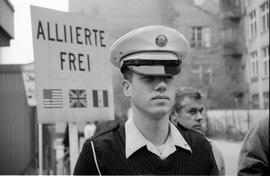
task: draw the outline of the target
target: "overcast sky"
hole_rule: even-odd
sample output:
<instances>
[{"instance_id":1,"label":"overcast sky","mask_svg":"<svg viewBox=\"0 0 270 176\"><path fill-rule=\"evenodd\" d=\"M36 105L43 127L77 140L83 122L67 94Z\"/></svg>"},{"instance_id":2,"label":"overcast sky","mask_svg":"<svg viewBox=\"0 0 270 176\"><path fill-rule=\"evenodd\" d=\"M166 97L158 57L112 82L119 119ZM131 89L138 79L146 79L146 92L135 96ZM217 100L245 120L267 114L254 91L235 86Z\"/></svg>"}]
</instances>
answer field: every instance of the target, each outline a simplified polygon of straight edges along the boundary
<instances>
[{"instance_id":1,"label":"overcast sky","mask_svg":"<svg viewBox=\"0 0 270 176\"><path fill-rule=\"evenodd\" d=\"M11 44L10 47L0 47L0 64L26 64L34 61L33 55L32 38L31 30L30 9L30 5L33 5L63 11L68 11L68 0L9 0L13 6L15 11L14 14L14 40L11 40Z\"/></svg>"}]
</instances>

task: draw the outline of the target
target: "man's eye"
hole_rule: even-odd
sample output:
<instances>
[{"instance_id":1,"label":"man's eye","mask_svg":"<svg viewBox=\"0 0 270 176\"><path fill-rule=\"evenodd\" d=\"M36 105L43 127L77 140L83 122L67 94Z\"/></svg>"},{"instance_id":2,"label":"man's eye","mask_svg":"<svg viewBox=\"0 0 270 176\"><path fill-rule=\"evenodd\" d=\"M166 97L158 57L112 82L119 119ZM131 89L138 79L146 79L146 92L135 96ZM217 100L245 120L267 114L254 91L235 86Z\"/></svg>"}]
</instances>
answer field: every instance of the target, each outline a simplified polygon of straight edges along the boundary
<instances>
[{"instance_id":1,"label":"man's eye","mask_svg":"<svg viewBox=\"0 0 270 176\"><path fill-rule=\"evenodd\" d=\"M149 81L153 81L154 79L154 77L150 76L146 76L142 77L142 80Z\"/></svg>"},{"instance_id":2,"label":"man's eye","mask_svg":"<svg viewBox=\"0 0 270 176\"><path fill-rule=\"evenodd\" d=\"M200 111L198 112L202 113L204 110L204 108L202 108L198 110Z\"/></svg>"},{"instance_id":3,"label":"man's eye","mask_svg":"<svg viewBox=\"0 0 270 176\"><path fill-rule=\"evenodd\" d=\"M189 111L190 114L196 114L196 111Z\"/></svg>"},{"instance_id":4,"label":"man's eye","mask_svg":"<svg viewBox=\"0 0 270 176\"><path fill-rule=\"evenodd\" d=\"M174 78L173 76L167 76L167 79L171 79L170 80Z\"/></svg>"},{"instance_id":5,"label":"man's eye","mask_svg":"<svg viewBox=\"0 0 270 176\"><path fill-rule=\"evenodd\" d=\"M166 76L165 75L164 80L169 81L173 79L173 76Z\"/></svg>"},{"instance_id":6,"label":"man's eye","mask_svg":"<svg viewBox=\"0 0 270 176\"><path fill-rule=\"evenodd\" d=\"M188 113L193 114L195 114L199 111L196 109L192 109L188 111L190 112Z\"/></svg>"}]
</instances>

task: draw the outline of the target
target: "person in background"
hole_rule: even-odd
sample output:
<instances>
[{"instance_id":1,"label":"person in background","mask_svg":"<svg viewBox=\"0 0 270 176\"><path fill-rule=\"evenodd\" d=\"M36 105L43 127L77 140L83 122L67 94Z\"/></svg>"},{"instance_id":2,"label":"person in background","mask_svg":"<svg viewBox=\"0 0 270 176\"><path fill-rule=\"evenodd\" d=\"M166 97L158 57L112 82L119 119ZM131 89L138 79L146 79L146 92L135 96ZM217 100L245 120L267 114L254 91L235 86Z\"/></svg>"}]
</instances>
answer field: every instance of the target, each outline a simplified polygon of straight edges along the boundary
<instances>
[{"instance_id":1,"label":"person in background","mask_svg":"<svg viewBox=\"0 0 270 176\"><path fill-rule=\"evenodd\" d=\"M112 46L110 51L112 64L123 73L123 89L124 95L130 99L133 117L122 124L116 123L110 123L107 129L98 133L86 141L77 161L74 171L74 175L107 175L163 175L216 175L218 172L211 149L211 147L205 138L197 133L190 130L181 128L177 129L169 120L169 115L174 104L175 97L176 83L175 75L179 74L181 69L181 63L187 54L189 45L186 38L180 33L174 29L164 26L148 26L134 30L117 40Z\"/></svg>"},{"instance_id":2,"label":"person in background","mask_svg":"<svg viewBox=\"0 0 270 176\"><path fill-rule=\"evenodd\" d=\"M88 122L87 122L84 128L84 135L85 139L87 139L91 137L95 134L96 130L96 126L97 122L92 123Z\"/></svg>"},{"instance_id":3,"label":"person in background","mask_svg":"<svg viewBox=\"0 0 270 176\"><path fill-rule=\"evenodd\" d=\"M63 161L65 172L65 174L70 174L70 160L69 145L70 144L69 141L69 131L68 122L66 125L63 141L62 141L64 148L64 154Z\"/></svg>"},{"instance_id":4,"label":"person in background","mask_svg":"<svg viewBox=\"0 0 270 176\"><path fill-rule=\"evenodd\" d=\"M253 175L254 176L270 175L269 162L269 116L267 116L251 127L247 133L244 139L244 140L240 153L238 163L238 175L241 176Z\"/></svg>"},{"instance_id":5,"label":"person in background","mask_svg":"<svg viewBox=\"0 0 270 176\"><path fill-rule=\"evenodd\" d=\"M192 87L181 87L176 90L175 104L172 110L170 117L171 121L177 126L183 126L189 129L191 129L200 133L204 135L205 129L205 118L206 102L206 98L196 89ZM221 152L219 150L214 144L209 141L212 147L213 152L217 166L219 170L219 175L225 175L225 164L224 159Z\"/></svg>"}]
</instances>

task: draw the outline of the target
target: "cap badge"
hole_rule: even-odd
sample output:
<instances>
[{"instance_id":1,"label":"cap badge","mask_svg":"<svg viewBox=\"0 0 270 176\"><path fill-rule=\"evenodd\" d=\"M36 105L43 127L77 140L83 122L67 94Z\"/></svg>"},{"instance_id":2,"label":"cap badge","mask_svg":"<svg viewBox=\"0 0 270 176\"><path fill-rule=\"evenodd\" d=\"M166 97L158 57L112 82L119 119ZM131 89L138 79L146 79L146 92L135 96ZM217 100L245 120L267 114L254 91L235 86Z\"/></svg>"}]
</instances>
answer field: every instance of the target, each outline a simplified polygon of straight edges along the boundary
<instances>
[{"instance_id":1,"label":"cap badge","mask_svg":"<svg viewBox=\"0 0 270 176\"><path fill-rule=\"evenodd\" d=\"M156 37L156 42L157 46L162 47L166 46L167 42L167 37L164 35L161 34Z\"/></svg>"}]
</instances>

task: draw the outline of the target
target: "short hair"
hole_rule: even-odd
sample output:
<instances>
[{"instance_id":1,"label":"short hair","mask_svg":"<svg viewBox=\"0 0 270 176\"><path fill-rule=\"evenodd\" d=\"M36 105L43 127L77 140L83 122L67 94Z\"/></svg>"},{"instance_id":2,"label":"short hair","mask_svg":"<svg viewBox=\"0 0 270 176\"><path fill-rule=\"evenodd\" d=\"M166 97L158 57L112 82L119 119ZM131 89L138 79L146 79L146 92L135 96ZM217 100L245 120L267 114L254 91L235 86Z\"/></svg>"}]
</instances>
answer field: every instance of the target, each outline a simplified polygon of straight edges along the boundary
<instances>
[{"instance_id":1,"label":"short hair","mask_svg":"<svg viewBox=\"0 0 270 176\"><path fill-rule=\"evenodd\" d=\"M126 68L123 72L123 79L127 80L131 82L132 81L133 73L129 68Z\"/></svg>"},{"instance_id":2,"label":"short hair","mask_svg":"<svg viewBox=\"0 0 270 176\"><path fill-rule=\"evenodd\" d=\"M181 110L182 105L183 104L181 104L184 98L187 97L197 100L204 100L206 99L204 95L198 90L192 87L181 87L176 90L175 101L175 105L173 107L172 111L175 112L179 112L180 108Z\"/></svg>"}]
</instances>

